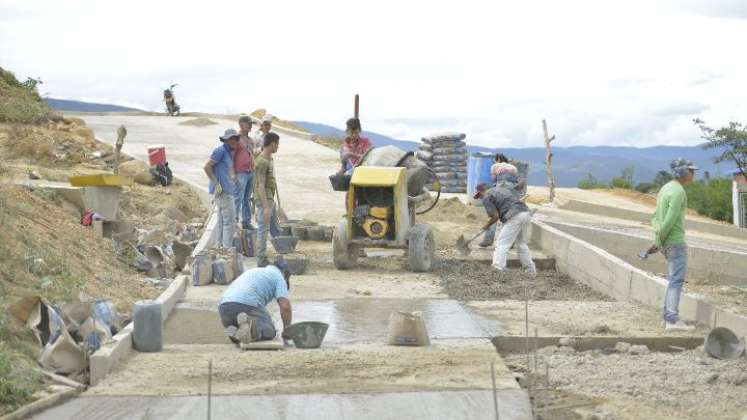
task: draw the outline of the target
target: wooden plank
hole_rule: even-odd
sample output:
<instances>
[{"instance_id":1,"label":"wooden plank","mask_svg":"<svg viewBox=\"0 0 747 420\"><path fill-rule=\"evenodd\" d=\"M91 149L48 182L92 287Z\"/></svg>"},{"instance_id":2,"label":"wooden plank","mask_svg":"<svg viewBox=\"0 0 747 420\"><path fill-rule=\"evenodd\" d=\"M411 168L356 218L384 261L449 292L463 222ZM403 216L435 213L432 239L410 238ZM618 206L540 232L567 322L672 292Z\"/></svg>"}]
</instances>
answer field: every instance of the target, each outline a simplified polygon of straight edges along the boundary
<instances>
[{"instance_id":1,"label":"wooden plank","mask_svg":"<svg viewBox=\"0 0 747 420\"><path fill-rule=\"evenodd\" d=\"M247 344L241 343L239 348L243 351L260 350L282 350L284 347L283 342L280 336L276 336L274 340L265 340L254 342Z\"/></svg>"}]
</instances>

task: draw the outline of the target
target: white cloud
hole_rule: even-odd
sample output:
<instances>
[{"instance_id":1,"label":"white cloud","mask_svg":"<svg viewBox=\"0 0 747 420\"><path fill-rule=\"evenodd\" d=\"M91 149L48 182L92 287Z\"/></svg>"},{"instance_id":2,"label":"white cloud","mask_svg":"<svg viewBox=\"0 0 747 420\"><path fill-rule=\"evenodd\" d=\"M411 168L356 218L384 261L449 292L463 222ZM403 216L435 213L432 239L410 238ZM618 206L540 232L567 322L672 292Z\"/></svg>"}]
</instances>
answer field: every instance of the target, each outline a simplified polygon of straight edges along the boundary
<instances>
[{"instance_id":1,"label":"white cloud","mask_svg":"<svg viewBox=\"0 0 747 420\"><path fill-rule=\"evenodd\" d=\"M541 145L541 119L546 118L560 145L591 144L693 144L699 142L697 130L689 121L697 115L715 124L744 118L745 60L739 53L747 36L745 9L736 1L665 1L655 3L639 0L624 2L571 0L567 1L536 0L527 2L433 1L427 3L384 0L368 3L337 1L210 2L134 1L124 2L0 1L0 64L22 76L40 76L45 82L41 90L57 97L159 108L161 89L178 81L177 96L185 111L250 111L261 106L284 118L322 122L340 126L351 113L353 93L360 93L365 128L400 138L415 139L436 131L465 131L472 143L490 146Z\"/></svg>"}]
</instances>

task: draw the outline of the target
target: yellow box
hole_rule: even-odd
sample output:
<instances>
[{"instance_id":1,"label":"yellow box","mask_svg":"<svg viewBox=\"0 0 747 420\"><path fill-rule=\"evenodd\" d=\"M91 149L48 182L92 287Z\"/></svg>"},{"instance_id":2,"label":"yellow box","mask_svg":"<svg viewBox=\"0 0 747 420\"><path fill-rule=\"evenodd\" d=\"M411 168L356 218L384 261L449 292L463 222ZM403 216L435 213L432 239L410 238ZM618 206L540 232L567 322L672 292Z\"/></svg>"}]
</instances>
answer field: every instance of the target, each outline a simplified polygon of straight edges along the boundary
<instances>
[{"instance_id":1,"label":"yellow box","mask_svg":"<svg viewBox=\"0 0 747 420\"><path fill-rule=\"evenodd\" d=\"M97 174L95 175L89 175L69 177L69 181L72 186L82 187L89 186L121 186L132 185L133 183L132 179L118 175L108 174Z\"/></svg>"},{"instance_id":2,"label":"yellow box","mask_svg":"<svg viewBox=\"0 0 747 420\"><path fill-rule=\"evenodd\" d=\"M351 185L366 187L380 187L395 186L404 181L405 175L405 168L397 167L357 167L354 171L351 180Z\"/></svg>"}]
</instances>

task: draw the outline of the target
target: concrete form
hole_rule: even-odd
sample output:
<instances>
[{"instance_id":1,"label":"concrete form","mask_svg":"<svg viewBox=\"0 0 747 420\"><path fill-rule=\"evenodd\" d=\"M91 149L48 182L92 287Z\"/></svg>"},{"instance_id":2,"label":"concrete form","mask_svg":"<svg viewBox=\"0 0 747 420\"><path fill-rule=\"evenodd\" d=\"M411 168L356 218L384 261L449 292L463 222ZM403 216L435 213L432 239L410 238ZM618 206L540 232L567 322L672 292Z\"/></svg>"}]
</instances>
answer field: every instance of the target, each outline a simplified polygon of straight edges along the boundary
<instances>
[{"instance_id":1,"label":"concrete form","mask_svg":"<svg viewBox=\"0 0 747 420\"><path fill-rule=\"evenodd\" d=\"M645 272L600 248L542 222L534 221L531 230L531 243L542 249L546 254L555 256L557 269L573 278L586 284L598 291L619 300L634 302L657 308L661 307L667 284L666 279ZM683 292L680 302L680 314L683 319L705 325L710 328L727 327L740 337L747 336L747 318L714 306L702 298ZM597 235L605 235L601 230Z\"/></svg>"},{"instance_id":2,"label":"concrete form","mask_svg":"<svg viewBox=\"0 0 747 420\"><path fill-rule=\"evenodd\" d=\"M640 222L649 224L653 213L653 208L651 213L641 212L624 208L607 206L580 200L571 199L560 205L560 209L598 215L608 217ZM747 239L747 229L741 229L733 225L715 222L711 222L696 220L692 218L687 218L686 223L687 228L693 230L717 235L733 237L741 239Z\"/></svg>"},{"instance_id":3,"label":"concrete form","mask_svg":"<svg viewBox=\"0 0 747 420\"><path fill-rule=\"evenodd\" d=\"M546 222L551 226L601 248L622 259L633 266L649 272L656 272L667 266L662 254L651 256L646 260L639 260L638 253L650 247L652 243L652 237L620 232L608 229L594 228L568 223ZM700 246L688 245L688 277L700 284L735 285L747 284L747 253L734 251L730 251Z\"/></svg>"},{"instance_id":4,"label":"concrete form","mask_svg":"<svg viewBox=\"0 0 747 420\"><path fill-rule=\"evenodd\" d=\"M112 341L105 344L90 357L90 382L91 386L98 384L117 364L131 353L133 348L132 343L132 333L134 329L134 323L130 324L113 337ZM188 276L178 276L171 284L155 301L162 304L162 322L165 322L178 301L184 295L188 280Z\"/></svg>"}]
</instances>

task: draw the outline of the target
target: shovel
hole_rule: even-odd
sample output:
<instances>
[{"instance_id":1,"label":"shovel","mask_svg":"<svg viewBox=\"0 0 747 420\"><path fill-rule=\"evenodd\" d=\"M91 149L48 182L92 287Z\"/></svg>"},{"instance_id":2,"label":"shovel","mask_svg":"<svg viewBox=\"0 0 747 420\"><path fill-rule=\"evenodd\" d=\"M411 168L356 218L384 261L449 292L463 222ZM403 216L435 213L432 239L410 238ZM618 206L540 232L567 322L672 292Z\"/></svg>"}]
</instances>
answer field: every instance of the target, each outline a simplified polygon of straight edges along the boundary
<instances>
[{"instance_id":1,"label":"shovel","mask_svg":"<svg viewBox=\"0 0 747 420\"><path fill-rule=\"evenodd\" d=\"M277 205L277 216L280 222L285 223L289 220L283 209L281 205L279 193L279 190L276 189Z\"/></svg>"},{"instance_id":2,"label":"shovel","mask_svg":"<svg viewBox=\"0 0 747 420\"><path fill-rule=\"evenodd\" d=\"M458 251L459 251L461 255L466 256L470 255L471 251L469 244L487 231L483 229L468 240L465 240L464 235L460 235L460 236L456 242L456 247Z\"/></svg>"}]
</instances>

